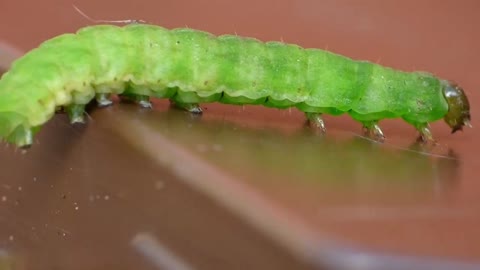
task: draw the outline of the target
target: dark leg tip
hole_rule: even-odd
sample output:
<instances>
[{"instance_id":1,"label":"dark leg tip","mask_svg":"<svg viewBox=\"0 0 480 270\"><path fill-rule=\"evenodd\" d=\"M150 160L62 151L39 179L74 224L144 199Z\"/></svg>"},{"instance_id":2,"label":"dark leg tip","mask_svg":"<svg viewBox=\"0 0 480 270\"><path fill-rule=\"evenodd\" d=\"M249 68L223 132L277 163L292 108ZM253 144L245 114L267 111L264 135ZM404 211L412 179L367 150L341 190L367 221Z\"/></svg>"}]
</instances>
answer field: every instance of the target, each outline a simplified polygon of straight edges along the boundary
<instances>
[{"instance_id":1,"label":"dark leg tip","mask_svg":"<svg viewBox=\"0 0 480 270\"><path fill-rule=\"evenodd\" d=\"M30 144L25 144L27 145L23 145L18 148L23 152L21 153L25 153L30 149L32 145Z\"/></svg>"},{"instance_id":2,"label":"dark leg tip","mask_svg":"<svg viewBox=\"0 0 480 270\"><path fill-rule=\"evenodd\" d=\"M201 107L197 106L198 107L194 107L188 110L190 113L199 115L203 113L203 109L202 111Z\"/></svg>"},{"instance_id":3,"label":"dark leg tip","mask_svg":"<svg viewBox=\"0 0 480 270\"><path fill-rule=\"evenodd\" d=\"M321 116L321 113L306 113L307 120L310 127L312 128L317 132L321 134L326 134L326 127L324 121Z\"/></svg>"},{"instance_id":4,"label":"dark leg tip","mask_svg":"<svg viewBox=\"0 0 480 270\"><path fill-rule=\"evenodd\" d=\"M152 103L150 101L146 100L140 100L138 103L141 108L150 109L154 108L153 107Z\"/></svg>"},{"instance_id":5,"label":"dark leg tip","mask_svg":"<svg viewBox=\"0 0 480 270\"><path fill-rule=\"evenodd\" d=\"M97 93L96 98L97 106L100 107L105 107L109 106L113 104L113 102L114 101L110 100L110 94L102 93L98 94Z\"/></svg>"},{"instance_id":6,"label":"dark leg tip","mask_svg":"<svg viewBox=\"0 0 480 270\"><path fill-rule=\"evenodd\" d=\"M418 138L417 137L417 142L419 142L425 144L429 144L436 145L437 143L435 139L434 139L430 129L429 128L428 123L423 123L421 124L417 124L416 127L420 134Z\"/></svg>"},{"instance_id":7,"label":"dark leg tip","mask_svg":"<svg viewBox=\"0 0 480 270\"><path fill-rule=\"evenodd\" d=\"M383 132L377 122L376 121L374 122L367 122L363 123L363 131L365 135L374 140L382 143L384 142L386 138Z\"/></svg>"}]
</instances>

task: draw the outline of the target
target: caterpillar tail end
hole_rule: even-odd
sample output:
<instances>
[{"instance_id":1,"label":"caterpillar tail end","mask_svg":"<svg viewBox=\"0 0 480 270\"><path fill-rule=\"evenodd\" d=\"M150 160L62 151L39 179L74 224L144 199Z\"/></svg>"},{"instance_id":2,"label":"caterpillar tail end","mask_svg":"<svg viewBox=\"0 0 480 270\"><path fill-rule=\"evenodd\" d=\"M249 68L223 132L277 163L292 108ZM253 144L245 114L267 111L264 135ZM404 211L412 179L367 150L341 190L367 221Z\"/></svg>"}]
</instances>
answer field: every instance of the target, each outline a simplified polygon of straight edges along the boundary
<instances>
[{"instance_id":1,"label":"caterpillar tail end","mask_svg":"<svg viewBox=\"0 0 480 270\"><path fill-rule=\"evenodd\" d=\"M451 133L455 133L456 131L463 130L463 126L472 127L470 123L471 118L470 113L470 107L468 99L463 89L455 83L448 81L443 81L444 86L443 93L448 105L448 113L444 116L444 120L452 129Z\"/></svg>"},{"instance_id":2,"label":"caterpillar tail end","mask_svg":"<svg viewBox=\"0 0 480 270\"><path fill-rule=\"evenodd\" d=\"M20 148L27 149L32 145L33 141L33 137L35 133L39 130L39 127L33 128L26 124L28 122L26 118L22 115L18 113L12 112L0 112L0 138L3 138L7 143L15 145Z\"/></svg>"},{"instance_id":3,"label":"caterpillar tail end","mask_svg":"<svg viewBox=\"0 0 480 270\"><path fill-rule=\"evenodd\" d=\"M6 141L10 143L15 144L18 148L22 149L26 149L30 148L33 143L33 130L30 128L24 128L26 127L19 125L6 139Z\"/></svg>"}]
</instances>

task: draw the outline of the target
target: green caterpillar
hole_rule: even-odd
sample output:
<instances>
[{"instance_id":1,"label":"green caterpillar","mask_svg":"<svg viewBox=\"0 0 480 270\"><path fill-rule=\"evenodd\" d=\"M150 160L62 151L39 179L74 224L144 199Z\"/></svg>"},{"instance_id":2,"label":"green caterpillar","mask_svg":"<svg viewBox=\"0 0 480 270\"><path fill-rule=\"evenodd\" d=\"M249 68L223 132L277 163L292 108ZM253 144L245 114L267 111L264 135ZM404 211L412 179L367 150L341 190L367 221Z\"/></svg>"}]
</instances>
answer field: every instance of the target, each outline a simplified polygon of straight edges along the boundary
<instances>
[{"instance_id":1,"label":"green caterpillar","mask_svg":"<svg viewBox=\"0 0 480 270\"><path fill-rule=\"evenodd\" d=\"M124 26L100 25L83 28L75 34L64 34L45 42L16 61L0 81L0 138L20 147L27 147L32 144L34 133L60 109L68 113L71 123L84 122L84 108L95 98L99 106L111 105L110 95L114 94L137 102L144 107L151 107L149 97L168 98L177 106L193 113L202 113L198 103L217 102L232 104L259 104L270 107L281 108L295 107L304 112L309 120L324 133L325 127L321 114L336 115L346 113L363 124L368 135L383 141L384 135L377 123L380 119L401 117L416 128L424 141L434 141L427 123L443 118L452 129L452 133L469 124L470 116L468 100L464 92L459 86L423 72L408 73L381 66L367 61L355 61L349 58L319 49L305 49L295 45L278 42L261 42L255 39L230 35L214 36L205 32L189 29L179 29L169 30L156 26L144 24L131 24Z\"/></svg>"}]
</instances>

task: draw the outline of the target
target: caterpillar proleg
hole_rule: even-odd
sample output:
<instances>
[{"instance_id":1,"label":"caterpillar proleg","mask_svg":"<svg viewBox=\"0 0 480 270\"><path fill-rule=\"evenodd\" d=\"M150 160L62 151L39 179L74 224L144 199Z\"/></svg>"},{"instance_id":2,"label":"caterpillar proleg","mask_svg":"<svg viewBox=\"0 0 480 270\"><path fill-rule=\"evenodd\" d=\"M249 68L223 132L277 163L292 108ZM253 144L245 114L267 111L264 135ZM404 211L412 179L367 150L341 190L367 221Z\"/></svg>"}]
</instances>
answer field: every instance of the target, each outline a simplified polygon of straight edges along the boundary
<instances>
[{"instance_id":1,"label":"caterpillar proleg","mask_svg":"<svg viewBox=\"0 0 480 270\"><path fill-rule=\"evenodd\" d=\"M387 118L401 118L416 128L424 141L434 141L427 124L443 118L452 129L452 133L470 125L469 102L462 88L451 82L424 72L403 72L366 61L358 61L320 49L305 49L296 45L279 42L262 42L256 39L229 35L216 36L202 31L183 28L170 30L157 26L138 23L124 26L99 25L82 28L78 32L61 35L46 41L16 61L0 81L0 138L20 147L27 147L32 144L34 135L54 114L59 108L68 113L71 122L83 122L85 106L95 99L100 107L111 105L110 95L117 95L136 102L143 107L151 107L150 98L169 98L176 106L194 113L201 113L200 103L217 102L229 104L255 104L278 108L294 107L305 113L308 119L322 131L326 130L321 114L337 115L346 113L361 123L369 134L376 139L383 140L383 133L378 124L380 120Z\"/></svg>"}]
</instances>

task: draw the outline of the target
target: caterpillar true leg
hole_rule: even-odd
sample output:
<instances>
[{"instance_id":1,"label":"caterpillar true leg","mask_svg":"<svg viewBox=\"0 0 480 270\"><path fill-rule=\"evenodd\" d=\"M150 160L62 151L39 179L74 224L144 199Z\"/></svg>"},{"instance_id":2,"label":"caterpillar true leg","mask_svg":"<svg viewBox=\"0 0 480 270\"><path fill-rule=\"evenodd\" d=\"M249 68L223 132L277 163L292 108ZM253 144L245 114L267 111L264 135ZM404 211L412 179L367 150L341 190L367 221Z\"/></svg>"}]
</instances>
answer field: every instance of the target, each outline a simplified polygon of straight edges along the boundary
<instances>
[{"instance_id":1,"label":"caterpillar true leg","mask_svg":"<svg viewBox=\"0 0 480 270\"><path fill-rule=\"evenodd\" d=\"M199 105L198 103L183 103L170 99L171 104L176 107L187 111L194 114L202 114L203 112L203 111Z\"/></svg>"},{"instance_id":2,"label":"caterpillar true leg","mask_svg":"<svg viewBox=\"0 0 480 270\"><path fill-rule=\"evenodd\" d=\"M423 123L421 124L417 124L416 127L420 134L418 141L421 141L427 143L436 143L429 128L429 127L428 123Z\"/></svg>"},{"instance_id":3,"label":"caterpillar true leg","mask_svg":"<svg viewBox=\"0 0 480 270\"><path fill-rule=\"evenodd\" d=\"M96 94L96 100L98 107L106 107L112 105L113 103L110 99L110 94L104 93L98 93L100 94Z\"/></svg>"},{"instance_id":4,"label":"caterpillar true leg","mask_svg":"<svg viewBox=\"0 0 480 270\"><path fill-rule=\"evenodd\" d=\"M366 135L378 141L383 142L385 139L383 132L379 126L377 121L370 121L366 122L362 122L365 135Z\"/></svg>"},{"instance_id":5,"label":"caterpillar true leg","mask_svg":"<svg viewBox=\"0 0 480 270\"><path fill-rule=\"evenodd\" d=\"M85 105L83 104L72 104L70 105L65 107L65 111L66 111L69 118L71 124L78 123L85 123L84 112L85 114Z\"/></svg>"},{"instance_id":6,"label":"caterpillar true leg","mask_svg":"<svg viewBox=\"0 0 480 270\"><path fill-rule=\"evenodd\" d=\"M124 93L120 95L119 95L122 100L130 101L139 104L142 108L146 108L150 109L153 108L152 104L151 104L149 96L145 95L141 95L129 93Z\"/></svg>"},{"instance_id":7,"label":"caterpillar true leg","mask_svg":"<svg viewBox=\"0 0 480 270\"><path fill-rule=\"evenodd\" d=\"M309 123L315 128L323 133L326 133L326 129L325 124L321 116L321 113L312 113L306 112L305 114Z\"/></svg>"}]
</instances>

